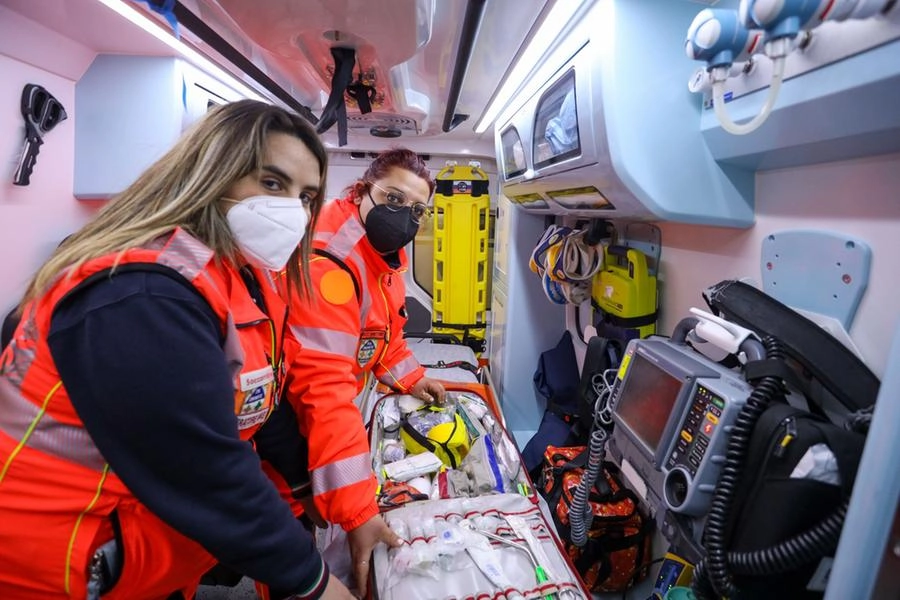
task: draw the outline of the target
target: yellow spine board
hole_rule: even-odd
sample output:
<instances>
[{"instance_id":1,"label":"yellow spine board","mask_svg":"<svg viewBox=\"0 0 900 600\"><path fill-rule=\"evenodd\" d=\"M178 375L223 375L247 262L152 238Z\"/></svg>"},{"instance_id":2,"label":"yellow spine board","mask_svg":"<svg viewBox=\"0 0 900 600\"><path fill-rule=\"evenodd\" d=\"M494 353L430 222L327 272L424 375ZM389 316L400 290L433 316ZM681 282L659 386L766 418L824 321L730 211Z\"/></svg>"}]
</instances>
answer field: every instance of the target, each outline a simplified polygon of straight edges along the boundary
<instances>
[{"instance_id":1,"label":"yellow spine board","mask_svg":"<svg viewBox=\"0 0 900 600\"><path fill-rule=\"evenodd\" d=\"M657 308L657 280L655 276L648 273L645 255L637 249L619 247L608 249L604 267L594 278L592 293L593 299L600 309L615 318L627 319L644 317L655 313ZM656 332L655 319L653 323L635 327L625 327L637 330L641 339Z\"/></svg>"},{"instance_id":2,"label":"yellow spine board","mask_svg":"<svg viewBox=\"0 0 900 600\"><path fill-rule=\"evenodd\" d=\"M490 197L488 191L486 173L477 166L446 166L436 177L437 185L434 202L435 209L433 218L434 250L433 312L434 332L451 334L462 340L465 329L448 325L468 326L469 338L485 339L485 328L476 326L485 324L488 305L488 285L490 274L488 258Z\"/></svg>"}]
</instances>

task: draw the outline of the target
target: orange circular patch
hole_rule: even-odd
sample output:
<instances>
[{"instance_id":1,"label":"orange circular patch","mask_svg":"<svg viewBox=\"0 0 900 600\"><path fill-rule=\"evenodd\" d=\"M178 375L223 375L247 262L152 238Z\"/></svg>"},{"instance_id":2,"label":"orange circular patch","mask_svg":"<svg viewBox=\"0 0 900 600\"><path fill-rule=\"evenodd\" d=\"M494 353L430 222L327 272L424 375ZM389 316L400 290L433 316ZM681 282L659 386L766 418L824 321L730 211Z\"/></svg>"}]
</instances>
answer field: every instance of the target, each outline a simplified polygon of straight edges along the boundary
<instances>
[{"instance_id":1,"label":"orange circular patch","mask_svg":"<svg viewBox=\"0 0 900 600\"><path fill-rule=\"evenodd\" d=\"M350 301L355 296L355 291L352 279L350 275L341 269L337 269L324 273L321 278L319 284L319 291L322 298L326 301L334 305L341 305Z\"/></svg>"}]
</instances>

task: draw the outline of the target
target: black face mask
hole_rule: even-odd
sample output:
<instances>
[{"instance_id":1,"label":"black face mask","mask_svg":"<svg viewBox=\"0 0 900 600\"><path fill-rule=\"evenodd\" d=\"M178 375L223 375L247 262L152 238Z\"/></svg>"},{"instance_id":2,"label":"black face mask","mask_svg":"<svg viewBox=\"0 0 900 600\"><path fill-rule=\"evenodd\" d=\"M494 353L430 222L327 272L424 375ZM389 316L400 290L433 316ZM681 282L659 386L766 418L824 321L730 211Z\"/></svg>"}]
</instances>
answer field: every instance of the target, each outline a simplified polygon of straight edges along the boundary
<instances>
[{"instance_id":1,"label":"black face mask","mask_svg":"<svg viewBox=\"0 0 900 600\"><path fill-rule=\"evenodd\" d=\"M377 252L384 254L398 251L414 239L418 231L418 224L412 220L412 207L403 207L395 211L384 205L376 205L370 195L370 200L375 205L367 214L364 225L368 239Z\"/></svg>"}]
</instances>

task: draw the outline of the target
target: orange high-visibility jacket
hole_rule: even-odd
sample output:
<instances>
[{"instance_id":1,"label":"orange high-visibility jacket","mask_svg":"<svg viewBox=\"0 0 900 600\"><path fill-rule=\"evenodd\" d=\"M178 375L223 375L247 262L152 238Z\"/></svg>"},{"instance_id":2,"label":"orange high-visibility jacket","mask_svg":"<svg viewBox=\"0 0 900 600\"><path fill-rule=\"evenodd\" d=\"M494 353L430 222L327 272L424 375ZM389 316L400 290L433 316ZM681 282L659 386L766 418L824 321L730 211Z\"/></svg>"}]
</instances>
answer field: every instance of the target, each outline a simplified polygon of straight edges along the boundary
<instances>
[{"instance_id":1,"label":"orange high-visibility jacket","mask_svg":"<svg viewBox=\"0 0 900 600\"><path fill-rule=\"evenodd\" d=\"M89 277L112 269L116 254L88 261L70 277L60 277L42 298L26 307L12 343L0 357L0 558L0 590L11 590L16 599L85 598L89 562L98 546L114 538L111 515L118 517L124 561L121 578L103 600L164 598L177 589L189 592L216 561L207 551L160 520L132 495L103 458L71 404L52 358L46 338L55 306L62 298ZM236 268L213 262L213 251L179 228L143 249L128 250L118 264L149 264L170 267L189 280L221 319L225 353L234 369L234 408L242 439L248 440L269 415L279 383L284 307L270 278L260 286L272 311L271 321L256 308Z\"/></svg>"},{"instance_id":2,"label":"orange high-visibility jacket","mask_svg":"<svg viewBox=\"0 0 900 600\"><path fill-rule=\"evenodd\" d=\"M364 387L367 373L371 372L383 383L398 391L406 391L425 375L403 339L403 327L406 321L404 276L408 263L404 249L399 252L400 267L393 268L376 252L367 239L356 205L348 198L332 201L323 208L315 231L314 248L341 262L317 254L311 261L312 288L305 298L292 297L289 324L302 348L288 369L288 397L296 410L302 433L308 440L310 470L315 506L326 520L351 530L378 513L375 497L377 482L372 471L367 437L361 415L353 400Z\"/></svg>"}]
</instances>

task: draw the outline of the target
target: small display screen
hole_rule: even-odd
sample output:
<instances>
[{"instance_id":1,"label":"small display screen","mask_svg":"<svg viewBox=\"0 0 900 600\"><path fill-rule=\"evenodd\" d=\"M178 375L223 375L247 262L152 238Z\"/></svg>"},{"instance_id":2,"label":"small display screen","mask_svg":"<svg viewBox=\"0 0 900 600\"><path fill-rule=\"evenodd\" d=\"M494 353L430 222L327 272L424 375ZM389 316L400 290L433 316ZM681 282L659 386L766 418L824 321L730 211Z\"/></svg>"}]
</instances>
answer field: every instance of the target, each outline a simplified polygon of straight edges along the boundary
<instances>
[{"instance_id":1,"label":"small display screen","mask_svg":"<svg viewBox=\"0 0 900 600\"><path fill-rule=\"evenodd\" d=\"M636 351L631 359L623 385L616 404L615 413L624 425L651 456L655 455L671 412L674 407L682 386L682 381L668 373Z\"/></svg>"},{"instance_id":2,"label":"small display screen","mask_svg":"<svg viewBox=\"0 0 900 600\"><path fill-rule=\"evenodd\" d=\"M567 159L579 155L581 151L577 113L574 71L570 71L560 81L547 91L541 99L536 110L533 138L533 153L535 170Z\"/></svg>"},{"instance_id":3,"label":"small display screen","mask_svg":"<svg viewBox=\"0 0 900 600\"><path fill-rule=\"evenodd\" d=\"M510 127L503 131L501 135L502 157L503 161L504 175L507 180L524 174L526 167L524 148L519 135L515 128Z\"/></svg>"}]
</instances>

